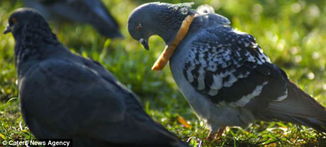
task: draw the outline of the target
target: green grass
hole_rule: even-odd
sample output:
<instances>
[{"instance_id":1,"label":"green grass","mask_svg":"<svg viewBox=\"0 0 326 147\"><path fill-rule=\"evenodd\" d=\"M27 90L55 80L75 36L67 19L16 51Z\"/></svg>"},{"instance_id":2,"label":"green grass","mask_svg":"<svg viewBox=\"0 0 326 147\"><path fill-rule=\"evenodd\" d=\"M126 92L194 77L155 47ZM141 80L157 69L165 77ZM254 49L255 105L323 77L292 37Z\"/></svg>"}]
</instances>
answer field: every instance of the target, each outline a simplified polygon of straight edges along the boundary
<instances>
[{"instance_id":1,"label":"green grass","mask_svg":"<svg viewBox=\"0 0 326 147\"><path fill-rule=\"evenodd\" d=\"M219 141L209 142L204 139L208 132L204 124L198 120L176 86L167 67L161 72L154 72L149 69L165 45L159 37L153 37L150 41L151 51L144 51L142 47L129 36L126 27L128 16L133 9L142 3L149 2L144 0L111 0L105 2L122 26L122 31L126 38L125 40L107 40L96 33L90 26L84 25L68 24L60 25L51 23L52 28L62 42L73 51L86 57L93 58L101 63L129 88L139 95L146 111L156 120L185 140L193 138L190 143L197 146L201 141L203 146L260 146L264 145L273 146L298 146L302 145L311 146L326 146L326 136L306 127L278 122L269 123L263 122L257 122L246 128L231 127ZM255 36L257 40L271 60L286 71L292 80L321 103L326 106L326 0L297 0L254 0L250 1L244 0L197 0L194 7L204 3L212 5L216 10L216 12L228 17L232 22L232 26L242 31L247 32ZM18 139L34 139L24 123L20 111L13 52L14 42L12 35L0 35L0 141ZM16 8L22 7L21 0L1 0L0 5L0 30L3 30L10 12ZM184 117L192 127L186 128L176 120L180 116ZM182 2L179 0L169 0L166 2Z\"/></svg>"}]
</instances>

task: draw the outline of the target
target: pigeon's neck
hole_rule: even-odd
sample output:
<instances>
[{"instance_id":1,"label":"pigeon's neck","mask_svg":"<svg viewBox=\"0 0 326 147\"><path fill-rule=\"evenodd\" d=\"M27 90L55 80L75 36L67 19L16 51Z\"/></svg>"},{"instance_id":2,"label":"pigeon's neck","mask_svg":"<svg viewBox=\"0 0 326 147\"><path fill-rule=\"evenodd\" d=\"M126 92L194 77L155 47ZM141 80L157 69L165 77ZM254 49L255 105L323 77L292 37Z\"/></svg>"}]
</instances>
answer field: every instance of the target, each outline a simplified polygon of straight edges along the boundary
<instances>
[{"instance_id":1,"label":"pigeon's neck","mask_svg":"<svg viewBox=\"0 0 326 147\"><path fill-rule=\"evenodd\" d=\"M50 55L48 54L54 51L49 51L49 46L60 46L60 44L57 39L55 35L53 34L49 28L45 27L26 26L21 30L20 34L13 34L16 41L15 48L15 60L16 66L17 66L19 70L21 66L26 63L27 64L32 63L29 61L38 61L43 59Z\"/></svg>"},{"instance_id":2,"label":"pigeon's neck","mask_svg":"<svg viewBox=\"0 0 326 147\"><path fill-rule=\"evenodd\" d=\"M186 7L168 7L168 8L161 10L161 12L157 14L159 15L154 15L158 21L156 22L159 24L156 24L152 27L155 27L156 32L157 30L156 34L162 37L166 44L172 43L170 42L173 40L174 40L176 34L180 28L181 25L184 20L188 15L192 15L194 12L190 9Z\"/></svg>"}]
</instances>

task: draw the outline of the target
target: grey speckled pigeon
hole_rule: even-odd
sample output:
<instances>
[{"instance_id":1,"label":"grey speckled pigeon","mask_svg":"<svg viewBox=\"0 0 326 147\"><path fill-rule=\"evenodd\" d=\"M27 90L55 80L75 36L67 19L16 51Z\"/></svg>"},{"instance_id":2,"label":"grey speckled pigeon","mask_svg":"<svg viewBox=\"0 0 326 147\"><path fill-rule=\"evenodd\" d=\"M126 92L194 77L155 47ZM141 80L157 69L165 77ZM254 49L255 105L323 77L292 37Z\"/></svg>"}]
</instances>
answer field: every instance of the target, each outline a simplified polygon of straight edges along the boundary
<instances>
[{"instance_id":1,"label":"grey speckled pigeon","mask_svg":"<svg viewBox=\"0 0 326 147\"><path fill-rule=\"evenodd\" d=\"M104 36L111 38L122 38L123 36L119 30L119 26L116 20L109 12L101 1L102 0L24 0L25 5L32 8L37 9L45 18L49 19L58 20L63 19L83 23L87 23L91 25L100 33Z\"/></svg>"},{"instance_id":2,"label":"grey speckled pigeon","mask_svg":"<svg viewBox=\"0 0 326 147\"><path fill-rule=\"evenodd\" d=\"M326 113L325 108L291 82L288 78L285 72L272 63L255 41L254 37L248 34L237 31L230 27L230 21L226 18L220 15L216 14L212 8L204 6L197 10L192 10L188 4L149 3L138 7L132 13L129 18L128 26L129 32L134 39L139 40L146 47L148 47L147 41L150 36L155 34L161 36L167 45L177 38L176 34L186 16L193 15L195 16L193 21L186 36L178 45L170 60L170 67L174 78L181 91L201 119L202 118L211 128L211 136L218 132L219 129L228 126L245 126L255 120L274 121L282 121L305 125L312 127L320 131L326 131Z\"/></svg>"},{"instance_id":3,"label":"grey speckled pigeon","mask_svg":"<svg viewBox=\"0 0 326 147\"><path fill-rule=\"evenodd\" d=\"M18 76L19 95L21 99L21 109L23 114L23 118L33 134L39 139L57 139L62 138L73 139L73 146L151 146L173 146L178 147L187 146L174 135L168 131L162 126L154 122L143 110L135 95L118 82L113 76L98 63L94 61L73 54L58 41L56 37L52 32L44 18L34 10L28 9L19 9L12 14L9 19L9 24L4 33L12 32L16 42L15 47L15 59L17 68Z\"/></svg>"}]
</instances>

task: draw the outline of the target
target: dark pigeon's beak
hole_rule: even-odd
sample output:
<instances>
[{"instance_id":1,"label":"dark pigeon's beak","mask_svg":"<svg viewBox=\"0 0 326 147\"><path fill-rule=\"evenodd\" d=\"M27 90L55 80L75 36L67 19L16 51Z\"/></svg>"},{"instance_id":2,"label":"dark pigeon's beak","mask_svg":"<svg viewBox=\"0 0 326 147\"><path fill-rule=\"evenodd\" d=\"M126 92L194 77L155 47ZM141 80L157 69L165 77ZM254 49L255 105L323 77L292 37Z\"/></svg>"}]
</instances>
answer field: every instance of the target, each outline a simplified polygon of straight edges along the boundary
<instances>
[{"instance_id":1,"label":"dark pigeon's beak","mask_svg":"<svg viewBox=\"0 0 326 147\"><path fill-rule=\"evenodd\" d=\"M143 46L146 50L150 50L149 49L148 41L145 39L141 38L140 40L139 38L139 41Z\"/></svg>"},{"instance_id":2,"label":"dark pigeon's beak","mask_svg":"<svg viewBox=\"0 0 326 147\"><path fill-rule=\"evenodd\" d=\"M4 34L8 34L6 33L12 32L12 29L8 24L4 32L2 33Z\"/></svg>"}]
</instances>

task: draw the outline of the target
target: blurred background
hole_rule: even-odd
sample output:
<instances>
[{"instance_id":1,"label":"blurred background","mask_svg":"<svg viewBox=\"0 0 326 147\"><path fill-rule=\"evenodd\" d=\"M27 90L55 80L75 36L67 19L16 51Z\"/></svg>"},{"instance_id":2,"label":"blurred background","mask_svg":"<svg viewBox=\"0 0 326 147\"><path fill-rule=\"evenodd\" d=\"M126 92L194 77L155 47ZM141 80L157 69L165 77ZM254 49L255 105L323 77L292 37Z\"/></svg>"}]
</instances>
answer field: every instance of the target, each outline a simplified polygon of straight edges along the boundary
<instances>
[{"instance_id":1,"label":"blurred background","mask_svg":"<svg viewBox=\"0 0 326 147\"><path fill-rule=\"evenodd\" d=\"M145 51L140 44L130 37L127 30L127 22L130 12L139 5L153 1L141 0L102 0L106 7L116 19L120 26L124 39L109 39L101 35L89 25L69 22L50 22L52 29L62 43L66 45L70 50L85 57L91 58L101 63L109 70L124 84L139 96L145 109L151 116L185 141L189 138L192 145L202 144L202 146L237 146L266 145L270 146L281 145L306 145L321 146L326 145L326 134L320 134L309 128L276 122L270 123L258 122L247 128L231 127L224 135L221 140L214 142L209 142L204 139L208 132L203 123L198 120L185 100L178 90L172 78L169 68L167 67L161 72L156 72L149 70L164 47L163 40L156 36L150 39L151 51ZM238 30L252 34L273 62L285 70L288 74L289 78L324 105L326 105L326 11L326 0L320 0L212 0L195 0L193 9L202 4L208 4L214 7L215 12L225 16L231 20L232 26ZM0 140L25 139L34 139L22 119L20 112L14 60L14 40L12 36L0 34ZM9 14L17 8L24 7L22 0L0 0L0 30L4 30ZM161 2L179 3L192 1L170 0L161 0ZM185 119L189 125L180 123L181 118Z\"/></svg>"}]
</instances>

